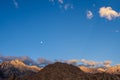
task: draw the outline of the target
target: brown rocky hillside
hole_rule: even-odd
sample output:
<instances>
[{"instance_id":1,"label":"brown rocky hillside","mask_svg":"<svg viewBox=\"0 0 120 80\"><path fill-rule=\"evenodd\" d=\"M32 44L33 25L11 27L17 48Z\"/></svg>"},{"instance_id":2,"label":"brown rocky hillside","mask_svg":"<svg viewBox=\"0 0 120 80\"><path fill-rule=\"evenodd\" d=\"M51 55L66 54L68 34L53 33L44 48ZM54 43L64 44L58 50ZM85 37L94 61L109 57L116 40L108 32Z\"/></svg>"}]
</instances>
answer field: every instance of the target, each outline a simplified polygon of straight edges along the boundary
<instances>
[{"instance_id":1,"label":"brown rocky hillside","mask_svg":"<svg viewBox=\"0 0 120 80\"><path fill-rule=\"evenodd\" d=\"M106 73L94 73L96 74L90 73L86 73L81 70L77 67L69 64L57 62L58 63L51 64L47 66L40 71L36 74L32 76L27 76L27 75L23 77L15 79L16 80L120 80L120 79L119 75L110 74Z\"/></svg>"}]
</instances>

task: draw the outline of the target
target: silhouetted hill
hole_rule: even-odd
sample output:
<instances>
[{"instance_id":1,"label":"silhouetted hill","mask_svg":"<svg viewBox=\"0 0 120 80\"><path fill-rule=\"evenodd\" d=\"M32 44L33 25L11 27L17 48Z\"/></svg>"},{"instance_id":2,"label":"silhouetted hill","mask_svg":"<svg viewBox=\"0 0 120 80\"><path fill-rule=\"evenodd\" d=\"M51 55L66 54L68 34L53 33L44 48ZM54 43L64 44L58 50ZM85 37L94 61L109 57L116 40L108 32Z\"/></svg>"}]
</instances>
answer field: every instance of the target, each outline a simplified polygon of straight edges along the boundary
<instances>
[{"instance_id":1,"label":"silhouetted hill","mask_svg":"<svg viewBox=\"0 0 120 80\"><path fill-rule=\"evenodd\" d=\"M78 67L64 63L56 62L58 63L51 64L47 66L46 67L36 74L30 77L28 76L24 76L24 79L22 76L21 80L23 79L30 80L85 80L83 79L89 80L89 78L86 74L85 76L85 73L78 68Z\"/></svg>"},{"instance_id":2,"label":"silhouetted hill","mask_svg":"<svg viewBox=\"0 0 120 80\"><path fill-rule=\"evenodd\" d=\"M92 74L83 72L82 70L75 66L69 64L57 62L58 63L51 64L47 66L40 71L36 74L32 76L25 76L20 78L22 79L16 79L19 80L120 80L119 76L117 75L110 74L106 73L97 73L93 74L92 72Z\"/></svg>"}]
</instances>

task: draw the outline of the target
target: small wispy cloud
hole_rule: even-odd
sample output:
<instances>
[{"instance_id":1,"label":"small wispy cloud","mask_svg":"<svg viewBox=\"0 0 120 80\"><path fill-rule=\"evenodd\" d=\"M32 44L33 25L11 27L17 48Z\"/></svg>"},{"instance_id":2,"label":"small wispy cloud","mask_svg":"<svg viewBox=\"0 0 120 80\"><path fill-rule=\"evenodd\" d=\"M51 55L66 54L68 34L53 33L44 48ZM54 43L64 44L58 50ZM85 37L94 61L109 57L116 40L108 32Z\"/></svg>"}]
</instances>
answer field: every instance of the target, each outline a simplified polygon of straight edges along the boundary
<instances>
[{"instance_id":1,"label":"small wispy cloud","mask_svg":"<svg viewBox=\"0 0 120 80\"><path fill-rule=\"evenodd\" d=\"M95 61L82 59L81 61L84 65L93 66L97 66L102 64L102 62L97 62Z\"/></svg>"},{"instance_id":2,"label":"small wispy cloud","mask_svg":"<svg viewBox=\"0 0 120 80\"><path fill-rule=\"evenodd\" d=\"M0 60L5 61L9 61L18 59L19 60L23 61L25 64L30 65L31 64L36 65L37 63L29 57L27 56L15 57L17 56L4 56L0 55Z\"/></svg>"},{"instance_id":3,"label":"small wispy cloud","mask_svg":"<svg viewBox=\"0 0 120 80\"><path fill-rule=\"evenodd\" d=\"M65 10L72 9L74 9L74 8L73 4L68 1L69 2L67 2L63 0L48 0L51 2L58 5L60 9L61 8Z\"/></svg>"},{"instance_id":4,"label":"small wispy cloud","mask_svg":"<svg viewBox=\"0 0 120 80\"><path fill-rule=\"evenodd\" d=\"M78 60L77 59L65 60L56 60L54 61L48 60L44 58L39 58L36 60L34 60L27 56L22 56L18 57L14 56L6 56L0 55L0 61L4 62L5 61L9 61L18 59L19 60L23 61L25 64L30 65L43 66L47 66L45 65L51 64L55 62L62 62L74 65L81 65L79 64L90 67L95 67L102 66L109 67L110 66L112 62L109 60L107 60L103 62L98 62L91 60L82 59Z\"/></svg>"},{"instance_id":5,"label":"small wispy cloud","mask_svg":"<svg viewBox=\"0 0 120 80\"><path fill-rule=\"evenodd\" d=\"M19 6L17 1L15 0L13 0L13 4L15 5L15 8L18 8Z\"/></svg>"},{"instance_id":6,"label":"small wispy cloud","mask_svg":"<svg viewBox=\"0 0 120 80\"><path fill-rule=\"evenodd\" d=\"M62 4L64 3L63 0L58 0L59 3Z\"/></svg>"},{"instance_id":7,"label":"small wispy cloud","mask_svg":"<svg viewBox=\"0 0 120 80\"><path fill-rule=\"evenodd\" d=\"M37 60L38 64L47 65L53 63L52 61L48 60L47 60L44 58L38 58Z\"/></svg>"},{"instance_id":8,"label":"small wispy cloud","mask_svg":"<svg viewBox=\"0 0 120 80\"><path fill-rule=\"evenodd\" d=\"M69 60L63 61L69 64L77 65L75 64L80 63L81 63L86 66L92 67L101 66L109 67L110 66L112 62L108 60L103 62L97 62L95 61L82 59L80 60L72 59L74 60Z\"/></svg>"},{"instance_id":9,"label":"small wispy cloud","mask_svg":"<svg viewBox=\"0 0 120 80\"><path fill-rule=\"evenodd\" d=\"M63 61L66 63L76 65L79 61L80 63L80 60L72 59L73 60L69 60Z\"/></svg>"},{"instance_id":10,"label":"small wispy cloud","mask_svg":"<svg viewBox=\"0 0 120 80\"><path fill-rule=\"evenodd\" d=\"M114 10L110 7L101 7L99 11L100 17L103 17L109 20L111 20L115 18L120 17L120 13Z\"/></svg>"},{"instance_id":11,"label":"small wispy cloud","mask_svg":"<svg viewBox=\"0 0 120 80\"><path fill-rule=\"evenodd\" d=\"M108 60L108 61L103 62L103 65L106 67L110 67L110 65L112 62Z\"/></svg>"},{"instance_id":12,"label":"small wispy cloud","mask_svg":"<svg viewBox=\"0 0 120 80\"><path fill-rule=\"evenodd\" d=\"M93 14L92 11L87 11L86 17L89 19L92 19L93 18Z\"/></svg>"},{"instance_id":13,"label":"small wispy cloud","mask_svg":"<svg viewBox=\"0 0 120 80\"><path fill-rule=\"evenodd\" d=\"M72 9L74 8L72 4L65 4L64 7L65 10Z\"/></svg>"},{"instance_id":14,"label":"small wispy cloud","mask_svg":"<svg viewBox=\"0 0 120 80\"><path fill-rule=\"evenodd\" d=\"M23 61L25 64L30 65L34 65L39 66L43 65L41 66L46 65L47 65L53 62L49 60L47 60L44 58L38 58L37 61L30 58L31 57L25 56L18 56L20 57L12 56L6 56L0 55L0 61L4 62L5 61L9 61L19 59L17 60Z\"/></svg>"},{"instance_id":15,"label":"small wispy cloud","mask_svg":"<svg viewBox=\"0 0 120 80\"><path fill-rule=\"evenodd\" d=\"M115 30L116 33L119 33L119 30Z\"/></svg>"}]
</instances>

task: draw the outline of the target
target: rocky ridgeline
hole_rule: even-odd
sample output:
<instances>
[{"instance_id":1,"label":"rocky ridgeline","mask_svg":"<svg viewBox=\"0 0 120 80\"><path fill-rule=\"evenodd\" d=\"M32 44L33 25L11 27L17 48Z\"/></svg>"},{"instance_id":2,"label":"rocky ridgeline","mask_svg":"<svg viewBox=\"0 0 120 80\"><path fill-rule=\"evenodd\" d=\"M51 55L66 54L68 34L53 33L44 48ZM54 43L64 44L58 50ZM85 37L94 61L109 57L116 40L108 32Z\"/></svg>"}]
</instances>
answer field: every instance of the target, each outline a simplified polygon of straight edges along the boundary
<instances>
[{"instance_id":1,"label":"rocky ridgeline","mask_svg":"<svg viewBox=\"0 0 120 80\"><path fill-rule=\"evenodd\" d=\"M40 71L36 74L35 74L32 76L24 76L20 78L16 78L16 80L120 80L120 79L119 75L104 73L106 72L96 73L87 73L83 71L79 68L75 66L69 64L57 62L58 63L51 64L47 66Z\"/></svg>"},{"instance_id":2,"label":"rocky ridgeline","mask_svg":"<svg viewBox=\"0 0 120 80\"><path fill-rule=\"evenodd\" d=\"M105 68L90 68L83 66L78 67L76 66L65 63L57 62L53 64L48 65L42 69L38 68L40 67L33 66L29 66L18 60L14 60L12 61L7 61L0 64L0 80L120 80L120 66L109 67L104 69Z\"/></svg>"},{"instance_id":3,"label":"rocky ridgeline","mask_svg":"<svg viewBox=\"0 0 120 80\"><path fill-rule=\"evenodd\" d=\"M0 70L1 76L0 77L3 78L8 78L12 76L13 75L18 76L22 76L28 73L33 74L33 73L37 73L40 69L39 67L33 66L29 66L23 63L22 61L18 60L13 60L11 61L7 61L0 64Z\"/></svg>"}]
</instances>

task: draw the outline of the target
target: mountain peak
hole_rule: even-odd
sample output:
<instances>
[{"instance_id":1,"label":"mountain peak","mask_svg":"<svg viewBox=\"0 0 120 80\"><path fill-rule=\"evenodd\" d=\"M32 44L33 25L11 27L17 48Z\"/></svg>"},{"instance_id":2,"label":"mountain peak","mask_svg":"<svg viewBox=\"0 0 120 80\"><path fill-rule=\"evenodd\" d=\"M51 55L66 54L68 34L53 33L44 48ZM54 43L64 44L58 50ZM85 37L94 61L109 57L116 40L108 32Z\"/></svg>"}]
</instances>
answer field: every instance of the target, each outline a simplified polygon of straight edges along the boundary
<instances>
[{"instance_id":1,"label":"mountain peak","mask_svg":"<svg viewBox=\"0 0 120 80\"><path fill-rule=\"evenodd\" d=\"M11 64L15 66L19 65L17 66L21 65L19 66L25 66L25 64L21 61L17 59L15 60L10 61Z\"/></svg>"},{"instance_id":2,"label":"mountain peak","mask_svg":"<svg viewBox=\"0 0 120 80\"><path fill-rule=\"evenodd\" d=\"M31 76L29 80L57 80L55 79L60 80L73 80L74 77L74 80L82 80L79 78L85 78L84 74L86 74L84 72L80 70L77 66L72 65L65 63L57 62L53 64L50 64L45 67L36 74L32 76ZM81 75L83 76L80 76ZM76 78L78 79L75 79Z\"/></svg>"},{"instance_id":3,"label":"mountain peak","mask_svg":"<svg viewBox=\"0 0 120 80\"><path fill-rule=\"evenodd\" d=\"M3 73L5 77L10 77L10 76L15 74L17 76L21 76L26 74L27 73L31 74L36 73L40 70L40 68L36 66L30 66L25 64L21 61L17 59L17 60L8 61L2 62L0 66L0 70L2 73L2 75Z\"/></svg>"}]
</instances>

